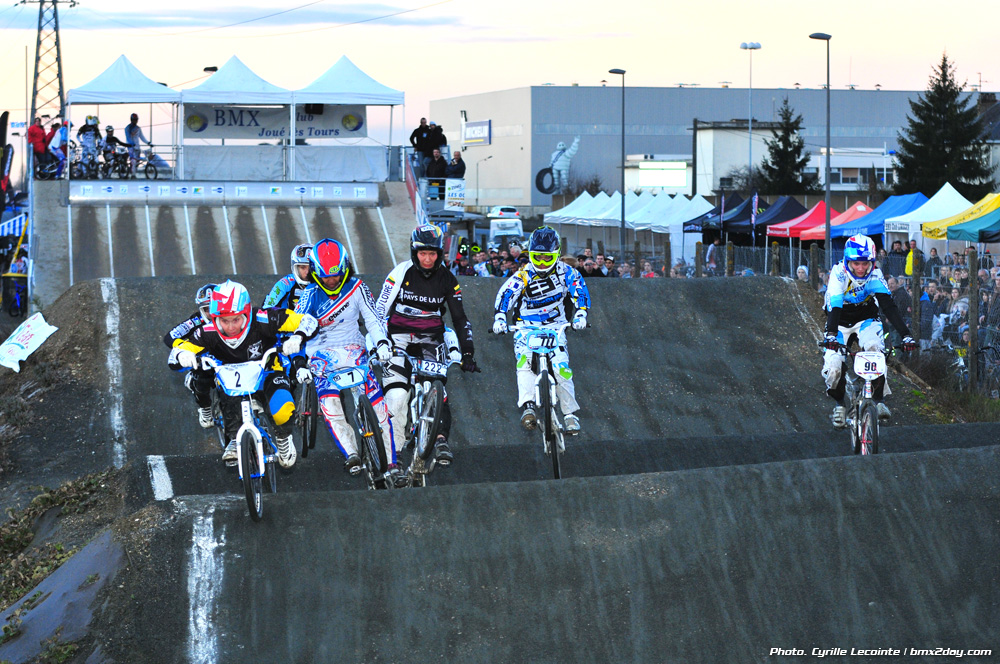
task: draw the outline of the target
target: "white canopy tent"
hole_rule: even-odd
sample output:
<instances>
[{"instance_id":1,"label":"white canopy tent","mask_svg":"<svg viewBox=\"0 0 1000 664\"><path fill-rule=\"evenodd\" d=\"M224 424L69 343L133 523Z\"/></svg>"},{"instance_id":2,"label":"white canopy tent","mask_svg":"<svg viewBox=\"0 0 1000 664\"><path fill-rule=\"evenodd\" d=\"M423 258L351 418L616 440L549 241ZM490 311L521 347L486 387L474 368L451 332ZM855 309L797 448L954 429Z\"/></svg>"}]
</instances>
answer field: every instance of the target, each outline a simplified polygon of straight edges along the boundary
<instances>
[{"instance_id":1,"label":"white canopy tent","mask_svg":"<svg viewBox=\"0 0 1000 664\"><path fill-rule=\"evenodd\" d=\"M133 103L179 103L180 93L156 82L146 76L133 65L125 55L121 55L110 67L86 84L67 91L67 104L110 104Z\"/></svg>"},{"instance_id":2,"label":"white canopy tent","mask_svg":"<svg viewBox=\"0 0 1000 664\"><path fill-rule=\"evenodd\" d=\"M665 218L678 206L687 202L686 198L681 195L672 197L667 194L661 193L655 197L651 203L640 210L628 220L636 230L651 230L656 231L656 225L658 221Z\"/></svg>"},{"instance_id":3,"label":"white canopy tent","mask_svg":"<svg viewBox=\"0 0 1000 664\"><path fill-rule=\"evenodd\" d=\"M294 92L295 103L354 104L395 106L404 104L404 93L385 86L369 76L344 55L332 67L308 86Z\"/></svg>"},{"instance_id":4,"label":"white canopy tent","mask_svg":"<svg viewBox=\"0 0 1000 664\"><path fill-rule=\"evenodd\" d=\"M588 192L584 191L575 199L569 204L558 210L543 214L544 224L551 224L564 223L572 219L576 209L584 209L594 199Z\"/></svg>"},{"instance_id":5,"label":"white canopy tent","mask_svg":"<svg viewBox=\"0 0 1000 664\"><path fill-rule=\"evenodd\" d=\"M671 255L675 261L679 258L689 261L694 257L697 243L701 238L700 234L683 232L683 224L688 221L704 214L715 207L699 194L689 200L680 195L681 203L675 206L670 215L658 221L653 227L654 232L669 233L671 248Z\"/></svg>"}]
</instances>

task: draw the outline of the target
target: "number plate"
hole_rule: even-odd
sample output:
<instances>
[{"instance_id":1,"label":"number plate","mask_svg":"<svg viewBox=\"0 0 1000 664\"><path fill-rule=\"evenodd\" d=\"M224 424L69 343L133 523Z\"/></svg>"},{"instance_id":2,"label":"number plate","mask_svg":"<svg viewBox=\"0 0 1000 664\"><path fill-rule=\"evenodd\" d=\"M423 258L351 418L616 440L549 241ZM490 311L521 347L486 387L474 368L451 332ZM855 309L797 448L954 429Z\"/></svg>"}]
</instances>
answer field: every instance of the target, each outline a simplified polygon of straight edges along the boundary
<instances>
[{"instance_id":1,"label":"number plate","mask_svg":"<svg viewBox=\"0 0 1000 664\"><path fill-rule=\"evenodd\" d=\"M557 345L557 338L554 334L548 333L532 333L527 340L527 347L532 350L547 349L554 349Z\"/></svg>"},{"instance_id":2,"label":"number plate","mask_svg":"<svg viewBox=\"0 0 1000 664\"><path fill-rule=\"evenodd\" d=\"M228 393L245 394L250 394L257 391L259 381L264 370L257 362L247 362L249 363L231 364L217 367L216 374L220 383Z\"/></svg>"},{"instance_id":3,"label":"number plate","mask_svg":"<svg viewBox=\"0 0 1000 664\"><path fill-rule=\"evenodd\" d=\"M447 365L439 362L428 360L421 360L416 363L416 368L418 373L421 374L437 376L444 376L447 372Z\"/></svg>"},{"instance_id":4,"label":"number plate","mask_svg":"<svg viewBox=\"0 0 1000 664\"><path fill-rule=\"evenodd\" d=\"M854 368L856 374L865 379L872 380L885 374L885 357L883 353L879 352L860 352L855 355Z\"/></svg>"},{"instance_id":5,"label":"number plate","mask_svg":"<svg viewBox=\"0 0 1000 664\"><path fill-rule=\"evenodd\" d=\"M341 390L356 386L364 383L366 378L366 371L362 368L354 368L335 373L332 377L332 382Z\"/></svg>"}]
</instances>

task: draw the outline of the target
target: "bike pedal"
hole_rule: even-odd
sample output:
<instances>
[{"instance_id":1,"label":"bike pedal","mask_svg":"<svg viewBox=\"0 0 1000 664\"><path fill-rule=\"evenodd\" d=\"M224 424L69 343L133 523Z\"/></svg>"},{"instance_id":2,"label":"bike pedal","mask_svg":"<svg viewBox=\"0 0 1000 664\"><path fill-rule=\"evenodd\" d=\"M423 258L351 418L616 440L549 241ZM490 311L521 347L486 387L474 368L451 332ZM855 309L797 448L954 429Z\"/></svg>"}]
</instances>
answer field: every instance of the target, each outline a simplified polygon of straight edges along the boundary
<instances>
[{"instance_id":1,"label":"bike pedal","mask_svg":"<svg viewBox=\"0 0 1000 664\"><path fill-rule=\"evenodd\" d=\"M229 468L236 468L238 464L238 460L228 460L224 462L226 467Z\"/></svg>"}]
</instances>

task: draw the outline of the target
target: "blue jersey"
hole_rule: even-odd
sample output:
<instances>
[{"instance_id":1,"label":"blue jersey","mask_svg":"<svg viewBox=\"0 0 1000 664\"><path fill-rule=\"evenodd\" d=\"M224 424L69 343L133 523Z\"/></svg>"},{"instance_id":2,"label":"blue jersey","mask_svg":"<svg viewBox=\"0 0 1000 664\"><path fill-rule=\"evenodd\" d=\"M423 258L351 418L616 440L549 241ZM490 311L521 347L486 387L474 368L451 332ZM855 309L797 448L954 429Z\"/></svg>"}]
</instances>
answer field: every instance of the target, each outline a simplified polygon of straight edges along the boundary
<instances>
[{"instance_id":1,"label":"blue jersey","mask_svg":"<svg viewBox=\"0 0 1000 664\"><path fill-rule=\"evenodd\" d=\"M281 308L294 310L301 294L305 287L299 285L292 274L288 274L275 283L270 292L265 299L261 308Z\"/></svg>"},{"instance_id":2,"label":"blue jersey","mask_svg":"<svg viewBox=\"0 0 1000 664\"><path fill-rule=\"evenodd\" d=\"M514 321L524 321L542 325L566 322L564 300L568 294L578 310L587 310L590 306L589 292L580 272L560 260L547 275L540 275L531 263L524 266L505 281L495 300L495 310L500 313L514 312Z\"/></svg>"}]
</instances>

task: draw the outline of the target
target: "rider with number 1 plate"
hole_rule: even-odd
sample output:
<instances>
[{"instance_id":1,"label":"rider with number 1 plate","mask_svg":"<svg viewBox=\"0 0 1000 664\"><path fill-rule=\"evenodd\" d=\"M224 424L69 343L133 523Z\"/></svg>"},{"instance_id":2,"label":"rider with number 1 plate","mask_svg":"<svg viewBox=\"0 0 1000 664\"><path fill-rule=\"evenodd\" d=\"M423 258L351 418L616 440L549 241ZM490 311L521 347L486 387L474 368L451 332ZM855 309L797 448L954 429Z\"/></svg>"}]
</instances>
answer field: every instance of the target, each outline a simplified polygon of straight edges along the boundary
<instances>
[{"instance_id":1,"label":"rider with number 1 plate","mask_svg":"<svg viewBox=\"0 0 1000 664\"><path fill-rule=\"evenodd\" d=\"M319 406L336 445L345 458L344 468L352 477L362 471L355 433L345 417L337 386L331 382L333 373L341 369L363 367L367 374L365 390L378 418L389 463L389 474L399 476L388 413L378 381L370 369L364 336L359 328L359 317L363 318L380 362L388 362L392 355L382 322L376 313L372 294L364 282L355 276L345 247L337 240L325 239L318 242L309 252L311 285L303 291L295 310L298 314L307 314L318 319L318 328L314 336L306 338L305 347L309 368L305 368L299 356L293 359L297 381L303 383L314 378ZM296 355L303 345L297 334L282 344L286 355Z\"/></svg>"},{"instance_id":2,"label":"rider with number 1 plate","mask_svg":"<svg viewBox=\"0 0 1000 664\"><path fill-rule=\"evenodd\" d=\"M507 332L507 312L513 312L515 321L541 326L555 326L567 322L564 301L568 293L576 308L571 327L579 331L586 327L590 301L589 292L580 271L559 260L561 245L560 239L554 229L544 226L535 230L530 237L528 249L529 262L505 281L496 298L493 332L500 335ZM518 389L518 405L522 410L521 424L527 429L534 429L537 423L536 405L533 401L535 377L531 370L531 357L526 345L526 333L515 332L514 343ZM567 352L565 332L561 331L559 338L559 346L553 357L559 401L563 412L566 432L572 434L580 432L580 424L575 412L579 410Z\"/></svg>"},{"instance_id":3,"label":"rider with number 1 plate","mask_svg":"<svg viewBox=\"0 0 1000 664\"><path fill-rule=\"evenodd\" d=\"M380 318L386 320L390 341L396 349L413 354L411 346L420 347L425 359L446 362L445 358L435 356L436 349L445 341L445 327L443 317L446 307L450 309L461 349L461 369L466 372L479 371L474 359L472 327L464 311L460 287L456 278L443 264L443 234L437 226L423 225L416 228L411 235L411 259L395 267L386 278L376 305ZM383 369L383 384L397 444L402 445L406 439L404 431L407 419L410 368L406 359L395 355ZM440 432L435 443L436 464L448 468L454 459L448 441L451 424L450 405L446 395L442 411ZM441 376L442 384L447 377Z\"/></svg>"},{"instance_id":4,"label":"rider with number 1 plate","mask_svg":"<svg viewBox=\"0 0 1000 664\"><path fill-rule=\"evenodd\" d=\"M832 421L836 428L846 427L845 386L846 378L843 374L843 359L838 350L841 344L847 345L853 335L857 336L859 346L865 351L884 351L883 327L879 315L879 309L903 338L904 351L916 350L916 345L890 293L882 271L874 265L876 254L875 243L866 235L855 235L846 240L843 261L834 266L830 274L824 309L828 312L825 337L822 344L825 348L822 374L827 387L827 394L838 404L833 408ZM879 420L888 420L891 413L883 401L885 376L873 381L873 397L876 402Z\"/></svg>"}]
</instances>

